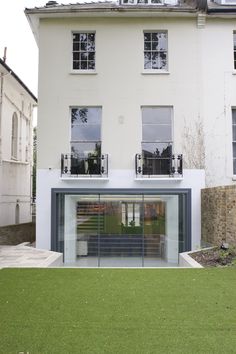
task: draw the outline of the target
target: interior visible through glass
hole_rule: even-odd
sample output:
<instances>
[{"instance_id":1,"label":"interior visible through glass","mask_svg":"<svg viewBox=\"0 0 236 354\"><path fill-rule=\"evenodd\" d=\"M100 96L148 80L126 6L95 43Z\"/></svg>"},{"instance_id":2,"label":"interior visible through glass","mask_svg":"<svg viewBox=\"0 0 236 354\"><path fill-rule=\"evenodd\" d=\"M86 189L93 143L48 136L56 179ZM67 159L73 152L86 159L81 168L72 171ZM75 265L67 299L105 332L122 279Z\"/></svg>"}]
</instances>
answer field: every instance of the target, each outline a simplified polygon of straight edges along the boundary
<instances>
[{"instance_id":1,"label":"interior visible through glass","mask_svg":"<svg viewBox=\"0 0 236 354\"><path fill-rule=\"evenodd\" d=\"M59 234L58 238L60 242L60 251L64 251L64 261L67 266L90 267L156 267L178 266L178 252L186 249L186 203L184 194L151 195L138 194L134 195L95 194L81 195L61 195L58 205Z\"/></svg>"}]
</instances>

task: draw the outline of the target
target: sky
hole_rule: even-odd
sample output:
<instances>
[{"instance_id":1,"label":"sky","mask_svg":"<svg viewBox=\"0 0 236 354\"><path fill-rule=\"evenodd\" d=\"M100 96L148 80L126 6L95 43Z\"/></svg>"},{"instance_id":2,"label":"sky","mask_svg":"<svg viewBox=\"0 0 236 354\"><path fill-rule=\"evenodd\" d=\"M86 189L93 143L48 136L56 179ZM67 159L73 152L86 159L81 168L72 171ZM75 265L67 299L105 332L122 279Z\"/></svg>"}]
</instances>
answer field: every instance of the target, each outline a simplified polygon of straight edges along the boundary
<instances>
[{"instance_id":1,"label":"sky","mask_svg":"<svg viewBox=\"0 0 236 354\"><path fill-rule=\"evenodd\" d=\"M10 67L20 78L37 97L38 67L38 48L32 32L24 12L24 8L31 8L44 6L49 0L0 0L0 57L3 58L4 52L4 47L7 47L7 58L6 62ZM76 0L57 0L58 3L66 4L80 2Z\"/></svg>"}]
</instances>

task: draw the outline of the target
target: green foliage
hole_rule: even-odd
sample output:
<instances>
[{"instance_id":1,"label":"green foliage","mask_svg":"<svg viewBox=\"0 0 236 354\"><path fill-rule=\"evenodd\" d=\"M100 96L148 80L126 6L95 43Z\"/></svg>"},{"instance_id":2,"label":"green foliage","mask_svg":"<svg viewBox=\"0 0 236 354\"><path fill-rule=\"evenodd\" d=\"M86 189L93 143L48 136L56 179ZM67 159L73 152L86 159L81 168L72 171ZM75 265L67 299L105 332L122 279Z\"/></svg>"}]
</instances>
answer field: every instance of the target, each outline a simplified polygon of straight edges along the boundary
<instances>
[{"instance_id":1,"label":"green foliage","mask_svg":"<svg viewBox=\"0 0 236 354\"><path fill-rule=\"evenodd\" d=\"M198 269L56 269L0 269L0 331L1 335L0 353L8 354L21 352L37 354L177 354L235 353L236 343L236 308L235 304L236 292L236 277L235 268Z\"/></svg>"}]
</instances>

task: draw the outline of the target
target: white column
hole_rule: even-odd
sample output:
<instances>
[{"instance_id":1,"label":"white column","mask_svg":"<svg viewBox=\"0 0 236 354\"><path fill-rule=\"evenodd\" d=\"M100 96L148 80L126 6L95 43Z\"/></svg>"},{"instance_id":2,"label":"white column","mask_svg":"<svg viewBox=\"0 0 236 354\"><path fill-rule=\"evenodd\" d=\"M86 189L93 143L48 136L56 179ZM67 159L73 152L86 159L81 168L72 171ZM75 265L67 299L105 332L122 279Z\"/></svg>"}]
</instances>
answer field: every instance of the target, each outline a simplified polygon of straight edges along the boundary
<instances>
[{"instance_id":1,"label":"white column","mask_svg":"<svg viewBox=\"0 0 236 354\"><path fill-rule=\"evenodd\" d=\"M178 263L179 233L179 223L178 196L176 195L172 196L169 196L166 201L166 255L166 260L171 263Z\"/></svg>"},{"instance_id":2,"label":"white column","mask_svg":"<svg viewBox=\"0 0 236 354\"><path fill-rule=\"evenodd\" d=\"M65 262L74 262L76 261L77 253L76 247L77 237L77 229L76 200L77 199L72 196L69 195L65 196L65 223L64 228L65 232L64 237L64 258Z\"/></svg>"}]
</instances>

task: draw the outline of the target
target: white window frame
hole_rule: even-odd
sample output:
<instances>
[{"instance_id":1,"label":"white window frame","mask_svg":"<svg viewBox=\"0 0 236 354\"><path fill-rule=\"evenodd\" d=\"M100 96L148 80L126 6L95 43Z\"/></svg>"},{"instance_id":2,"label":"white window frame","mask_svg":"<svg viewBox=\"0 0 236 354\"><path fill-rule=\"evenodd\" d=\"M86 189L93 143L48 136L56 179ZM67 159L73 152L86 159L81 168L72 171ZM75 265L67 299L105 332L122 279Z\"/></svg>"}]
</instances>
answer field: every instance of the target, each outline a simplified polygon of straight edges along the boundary
<instances>
[{"instance_id":1,"label":"white window frame","mask_svg":"<svg viewBox=\"0 0 236 354\"><path fill-rule=\"evenodd\" d=\"M72 31L71 34L71 41L72 45L71 56L71 73L90 74L95 74L96 72L96 31L94 30L81 30L77 31ZM93 69L88 69L90 68L84 69L74 69L74 63L73 65L74 59L74 52L75 52L73 48L74 42L74 35L76 34L93 34L95 35L95 39L94 41L95 45L94 56L94 60L95 64ZM80 52L79 50L78 53Z\"/></svg>"},{"instance_id":2,"label":"white window frame","mask_svg":"<svg viewBox=\"0 0 236 354\"><path fill-rule=\"evenodd\" d=\"M169 51L168 44L168 30L164 29L155 29L151 30L143 30L143 73L157 73L157 74L161 73L168 74L169 72L169 67L168 62L169 60L168 55ZM145 33L165 33L166 35L166 68L162 69L149 68L145 68L145 52L147 52L147 50L145 50L145 37L144 39ZM153 51L151 50L150 52L152 53Z\"/></svg>"},{"instance_id":3,"label":"white window frame","mask_svg":"<svg viewBox=\"0 0 236 354\"><path fill-rule=\"evenodd\" d=\"M100 143L101 149L101 155L102 153L102 112L103 114L102 106L98 106L88 105L86 106L82 105L79 105L75 106L70 106L70 150L74 142L75 143ZM83 109L85 108L94 109L98 108L101 109L101 113L100 130L101 128L100 135L100 140L73 140L72 137L72 122L71 124L72 110L75 109ZM95 124L91 124L89 125L93 125ZM81 125L79 124L78 124L76 125Z\"/></svg>"}]
</instances>

